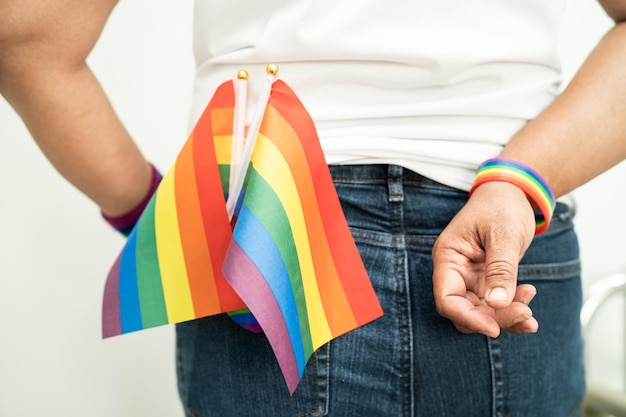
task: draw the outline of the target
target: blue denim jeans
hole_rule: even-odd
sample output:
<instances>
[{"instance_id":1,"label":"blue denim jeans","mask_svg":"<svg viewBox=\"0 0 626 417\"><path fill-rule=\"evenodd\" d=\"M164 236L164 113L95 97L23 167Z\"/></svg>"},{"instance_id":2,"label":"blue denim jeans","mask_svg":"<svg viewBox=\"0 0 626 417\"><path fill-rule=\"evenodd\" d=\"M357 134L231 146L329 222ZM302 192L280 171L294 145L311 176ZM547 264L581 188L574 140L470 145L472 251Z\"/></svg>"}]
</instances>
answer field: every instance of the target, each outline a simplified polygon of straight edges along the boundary
<instances>
[{"instance_id":1,"label":"blue denim jeans","mask_svg":"<svg viewBox=\"0 0 626 417\"><path fill-rule=\"evenodd\" d=\"M539 292L530 305L540 326L536 334L520 335L504 334L495 340L476 334L462 334L436 312L432 292L432 246L440 232L467 200L467 193L444 186L396 166L372 165L368 166L333 166L331 172L350 227L385 313L384 317L336 339L319 349L309 361L303 378L294 395L290 396L268 343L263 335L247 332L224 315L178 324L177 329L177 358L180 396L188 417L294 416L373 417L404 416L445 417L557 417L580 416L579 406L584 390L582 343L579 315L581 304L581 286L577 239L573 228L571 210L565 205L559 204L549 231L535 239L521 262L518 281L533 283Z\"/></svg>"}]
</instances>

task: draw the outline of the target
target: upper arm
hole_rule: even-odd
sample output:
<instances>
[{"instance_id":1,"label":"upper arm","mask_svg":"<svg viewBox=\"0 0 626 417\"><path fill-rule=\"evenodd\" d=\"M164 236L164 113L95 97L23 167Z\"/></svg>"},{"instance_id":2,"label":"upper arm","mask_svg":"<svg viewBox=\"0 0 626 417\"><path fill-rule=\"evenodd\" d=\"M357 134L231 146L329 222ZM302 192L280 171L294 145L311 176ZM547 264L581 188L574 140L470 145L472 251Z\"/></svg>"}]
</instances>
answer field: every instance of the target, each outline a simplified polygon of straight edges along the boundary
<instances>
[{"instance_id":1,"label":"upper arm","mask_svg":"<svg viewBox=\"0 0 626 417\"><path fill-rule=\"evenodd\" d=\"M107 20L118 0L60 0L52 1L30 0L0 0L0 85L2 81L2 75L8 72L22 71L31 65L81 65L87 57L98 39Z\"/></svg>"},{"instance_id":2,"label":"upper arm","mask_svg":"<svg viewBox=\"0 0 626 417\"><path fill-rule=\"evenodd\" d=\"M617 22L626 21L626 0L599 0L599 2L606 12L613 20Z\"/></svg>"}]
</instances>

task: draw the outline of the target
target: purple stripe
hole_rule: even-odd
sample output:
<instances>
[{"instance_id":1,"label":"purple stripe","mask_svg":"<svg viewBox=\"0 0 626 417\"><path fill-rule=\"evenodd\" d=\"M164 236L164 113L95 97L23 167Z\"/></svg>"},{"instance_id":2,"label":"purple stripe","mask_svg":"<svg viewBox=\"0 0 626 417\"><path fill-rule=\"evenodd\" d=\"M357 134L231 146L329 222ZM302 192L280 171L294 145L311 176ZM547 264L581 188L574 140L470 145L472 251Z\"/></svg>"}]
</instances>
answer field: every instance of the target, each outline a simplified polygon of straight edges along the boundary
<instances>
[{"instance_id":1,"label":"purple stripe","mask_svg":"<svg viewBox=\"0 0 626 417\"><path fill-rule=\"evenodd\" d=\"M258 323L246 324L242 324L238 323L241 327L251 332L256 333L261 333L262 331L262 329Z\"/></svg>"},{"instance_id":2,"label":"purple stripe","mask_svg":"<svg viewBox=\"0 0 626 417\"><path fill-rule=\"evenodd\" d=\"M283 319L279 306L270 288L259 270L237 243L233 240L229 246L223 265L223 272L226 278L248 307L257 320L269 340L291 394L295 391L300 379L299 373L286 324Z\"/></svg>"},{"instance_id":3,"label":"purple stripe","mask_svg":"<svg viewBox=\"0 0 626 417\"><path fill-rule=\"evenodd\" d=\"M120 253L110 271L106 279L103 299L102 324L102 337L105 338L122 334L121 333L121 323L119 297L119 276L122 253Z\"/></svg>"},{"instance_id":4,"label":"purple stripe","mask_svg":"<svg viewBox=\"0 0 626 417\"><path fill-rule=\"evenodd\" d=\"M247 309L245 313L239 313L229 312L228 314L231 319L239 325L244 328L252 332L257 333L263 332L262 330L253 314Z\"/></svg>"}]
</instances>

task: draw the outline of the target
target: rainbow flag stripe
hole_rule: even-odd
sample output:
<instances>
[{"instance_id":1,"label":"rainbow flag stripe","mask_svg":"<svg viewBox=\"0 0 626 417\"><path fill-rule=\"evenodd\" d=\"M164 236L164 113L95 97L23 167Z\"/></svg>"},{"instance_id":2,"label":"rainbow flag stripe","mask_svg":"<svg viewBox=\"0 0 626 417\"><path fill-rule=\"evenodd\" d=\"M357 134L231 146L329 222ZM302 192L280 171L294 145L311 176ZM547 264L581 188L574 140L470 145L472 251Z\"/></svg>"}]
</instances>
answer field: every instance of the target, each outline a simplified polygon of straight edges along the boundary
<instances>
[{"instance_id":1,"label":"rainbow flag stripe","mask_svg":"<svg viewBox=\"0 0 626 417\"><path fill-rule=\"evenodd\" d=\"M307 361L315 350L330 340L381 316L382 312L344 217L312 120L292 90L279 80L274 82L252 156L248 174L246 191L223 267L226 278L254 314L272 346L290 391L294 391L300 379Z\"/></svg>"},{"instance_id":2,"label":"rainbow flag stripe","mask_svg":"<svg viewBox=\"0 0 626 417\"><path fill-rule=\"evenodd\" d=\"M103 303L103 336L108 337L170 323L176 323L226 312L245 329L264 332L276 356L290 393L296 389L308 360L315 350L332 339L380 317L383 313L344 217L312 120L295 94L284 82L269 76L266 92L267 104L254 120L244 143L246 151L241 153L239 132L243 130L240 106L244 101L232 80L219 87L137 223L107 277ZM229 192L233 192L234 209L230 221L227 200Z\"/></svg>"},{"instance_id":3,"label":"rainbow flag stripe","mask_svg":"<svg viewBox=\"0 0 626 417\"><path fill-rule=\"evenodd\" d=\"M224 278L221 267L232 234L223 199L215 197L223 195L228 186L222 179L227 178L230 159L234 101L233 81L221 85L201 116L185 144L131 233L125 246L109 273L105 286L103 305L103 338L170 323L175 323L243 308L244 304Z\"/></svg>"}]
</instances>

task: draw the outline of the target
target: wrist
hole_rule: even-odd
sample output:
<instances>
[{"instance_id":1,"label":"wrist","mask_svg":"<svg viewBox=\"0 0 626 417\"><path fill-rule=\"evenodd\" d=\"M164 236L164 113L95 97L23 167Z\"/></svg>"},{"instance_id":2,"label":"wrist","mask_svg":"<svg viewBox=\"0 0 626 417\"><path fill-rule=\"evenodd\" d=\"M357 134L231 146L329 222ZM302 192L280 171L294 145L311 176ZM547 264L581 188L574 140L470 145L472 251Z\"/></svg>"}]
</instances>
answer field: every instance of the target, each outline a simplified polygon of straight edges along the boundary
<instances>
[{"instance_id":1,"label":"wrist","mask_svg":"<svg viewBox=\"0 0 626 417\"><path fill-rule=\"evenodd\" d=\"M101 214L104 220L115 229L125 236L128 236L139 219L141 215L152 198L162 178L162 176L158 170L150 163L152 178L147 193L139 203L139 204L129 211L123 214L114 216L108 215L105 212L101 210Z\"/></svg>"},{"instance_id":2,"label":"wrist","mask_svg":"<svg viewBox=\"0 0 626 417\"><path fill-rule=\"evenodd\" d=\"M477 170L473 185L470 191L470 197L478 187L484 184L494 182L503 182L511 184L515 186L525 193L528 200L534 210L536 227L535 232L535 236L544 232L548 229L554 211L555 203L555 198L553 193L546 181L534 170L530 167L514 160L503 158L495 158L486 161L481 164Z\"/></svg>"}]
</instances>

